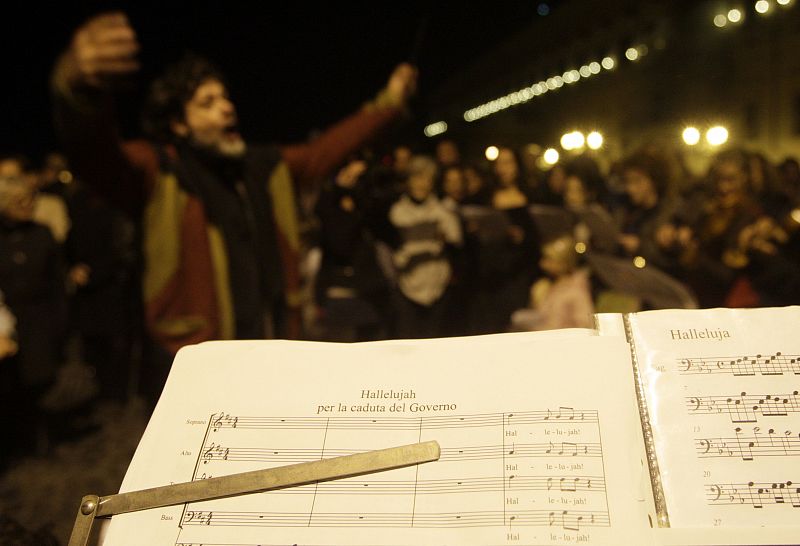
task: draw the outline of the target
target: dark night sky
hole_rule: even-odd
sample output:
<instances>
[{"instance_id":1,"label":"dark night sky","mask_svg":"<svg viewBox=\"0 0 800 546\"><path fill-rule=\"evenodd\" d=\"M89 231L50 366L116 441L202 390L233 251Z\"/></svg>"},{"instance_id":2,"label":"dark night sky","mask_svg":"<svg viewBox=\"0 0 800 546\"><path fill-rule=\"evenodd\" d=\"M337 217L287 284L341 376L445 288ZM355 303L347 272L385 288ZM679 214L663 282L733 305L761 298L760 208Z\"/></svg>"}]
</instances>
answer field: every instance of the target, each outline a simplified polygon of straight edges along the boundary
<instances>
[{"instance_id":1,"label":"dark night sky","mask_svg":"<svg viewBox=\"0 0 800 546\"><path fill-rule=\"evenodd\" d=\"M148 2L62 2L51 5L35 2L18 2L17 16L5 16L0 45L6 77L2 92L3 116L1 149L37 156L56 145L51 129L47 83L48 73L56 56L67 44L74 28L91 14L113 7L123 7L139 35L143 68L137 88L121 97L125 132L135 132L134 116L146 83L167 63L188 49L213 59L227 73L246 137L256 140L290 141L305 138L313 128L324 127L357 107L383 85L393 66L410 57L421 25L427 28L417 62L420 69L420 92L415 102L416 115L409 125L415 130L426 122L425 97L436 85L511 32L517 31L539 16L536 12L539 2L518 2L482 4L421 2L339 2L336 7L311 9L309 3L235 2L193 2L165 0L159 4Z\"/></svg>"}]
</instances>

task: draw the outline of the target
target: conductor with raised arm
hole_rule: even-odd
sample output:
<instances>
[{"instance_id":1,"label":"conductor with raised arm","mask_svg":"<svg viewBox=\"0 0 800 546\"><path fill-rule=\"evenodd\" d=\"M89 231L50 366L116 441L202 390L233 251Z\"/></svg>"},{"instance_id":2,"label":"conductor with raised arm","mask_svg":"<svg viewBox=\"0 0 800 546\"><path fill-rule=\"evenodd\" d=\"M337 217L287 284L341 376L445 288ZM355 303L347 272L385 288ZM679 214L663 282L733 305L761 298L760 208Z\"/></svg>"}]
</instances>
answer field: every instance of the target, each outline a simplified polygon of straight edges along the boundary
<instances>
[{"instance_id":1,"label":"conductor with raised arm","mask_svg":"<svg viewBox=\"0 0 800 546\"><path fill-rule=\"evenodd\" d=\"M111 92L116 81L139 70L137 35L122 12L93 17L75 32L70 46L59 58L52 76L57 131L78 175L104 197L143 222L143 294L147 332L167 360L182 346L214 339L294 337L299 333L298 225L295 198L296 188L320 180L397 117L416 87L416 70L408 64L399 64L376 99L327 130L311 143L283 147L246 143L238 131L237 113L221 73L205 59L186 56L152 84L145 106L144 127L147 139L122 142L116 126Z\"/></svg>"}]
</instances>

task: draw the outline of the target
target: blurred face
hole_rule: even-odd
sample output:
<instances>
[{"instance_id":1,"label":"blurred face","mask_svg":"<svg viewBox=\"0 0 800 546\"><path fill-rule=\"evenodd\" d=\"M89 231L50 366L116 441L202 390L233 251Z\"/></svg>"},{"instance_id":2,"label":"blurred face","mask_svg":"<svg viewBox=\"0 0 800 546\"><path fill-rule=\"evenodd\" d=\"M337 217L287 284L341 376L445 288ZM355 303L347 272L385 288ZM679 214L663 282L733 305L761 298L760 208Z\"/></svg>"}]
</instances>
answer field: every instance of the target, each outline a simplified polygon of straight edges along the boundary
<instances>
[{"instance_id":1,"label":"blurred face","mask_svg":"<svg viewBox=\"0 0 800 546\"><path fill-rule=\"evenodd\" d=\"M434 185L434 174L432 173L425 172L410 176L408 180L408 194L414 199L418 201L422 201L428 197L431 193Z\"/></svg>"},{"instance_id":2,"label":"blurred face","mask_svg":"<svg viewBox=\"0 0 800 546\"><path fill-rule=\"evenodd\" d=\"M567 208L571 210L579 210L585 207L588 203L588 196L583 183L577 176L570 176L566 178L564 194L564 203Z\"/></svg>"},{"instance_id":3,"label":"blurred face","mask_svg":"<svg viewBox=\"0 0 800 546\"><path fill-rule=\"evenodd\" d=\"M408 147L402 146L394 149L394 162L393 167L395 172L402 174L407 172L409 161L412 155L411 151Z\"/></svg>"},{"instance_id":4,"label":"blurred face","mask_svg":"<svg viewBox=\"0 0 800 546\"><path fill-rule=\"evenodd\" d=\"M628 169L623 174L623 180L626 192L631 202L638 207L651 207L655 205L658 200L658 195L654 184L652 180L644 171L637 169Z\"/></svg>"},{"instance_id":5,"label":"blurred face","mask_svg":"<svg viewBox=\"0 0 800 546\"><path fill-rule=\"evenodd\" d=\"M474 195L478 193L483 186L483 180L480 175L474 168L469 168L464 171L464 176L466 184L466 191L468 195Z\"/></svg>"},{"instance_id":6,"label":"blurred face","mask_svg":"<svg viewBox=\"0 0 800 546\"><path fill-rule=\"evenodd\" d=\"M505 149L501 149L497 158L494 164L494 170L500 182L503 186L510 186L516 181L519 170L517 162L511 150Z\"/></svg>"},{"instance_id":7,"label":"blurred face","mask_svg":"<svg viewBox=\"0 0 800 546\"><path fill-rule=\"evenodd\" d=\"M451 141L442 141L437 146L436 152L437 160L440 165L447 166L457 164L460 160L460 154L455 144Z\"/></svg>"},{"instance_id":8,"label":"blurred face","mask_svg":"<svg viewBox=\"0 0 800 546\"><path fill-rule=\"evenodd\" d=\"M6 190L2 205L2 215L8 219L17 222L24 221L28 221L33 218L34 206L34 193L29 184L15 184Z\"/></svg>"},{"instance_id":9,"label":"blurred face","mask_svg":"<svg viewBox=\"0 0 800 546\"><path fill-rule=\"evenodd\" d=\"M246 147L245 143L238 131L236 111L224 85L219 80L209 80L199 85L192 98L184 106L185 120L173 122L172 127L173 131L180 136L188 138L196 145L226 157L240 157L244 154Z\"/></svg>"},{"instance_id":10,"label":"blurred face","mask_svg":"<svg viewBox=\"0 0 800 546\"><path fill-rule=\"evenodd\" d=\"M539 264L542 270L550 276L556 278L570 272L573 268L571 256L574 246L571 241L564 239L559 239L545 245L542 249L542 255Z\"/></svg>"},{"instance_id":11,"label":"blurred face","mask_svg":"<svg viewBox=\"0 0 800 546\"><path fill-rule=\"evenodd\" d=\"M459 202L465 197L465 182L461 169L452 168L445 171L443 181L443 189L446 195Z\"/></svg>"},{"instance_id":12,"label":"blurred face","mask_svg":"<svg viewBox=\"0 0 800 546\"><path fill-rule=\"evenodd\" d=\"M734 162L730 161L726 161L719 164L715 171L715 187L717 202L724 208L728 208L736 205L743 199L746 193L746 188L747 178L745 172Z\"/></svg>"}]
</instances>

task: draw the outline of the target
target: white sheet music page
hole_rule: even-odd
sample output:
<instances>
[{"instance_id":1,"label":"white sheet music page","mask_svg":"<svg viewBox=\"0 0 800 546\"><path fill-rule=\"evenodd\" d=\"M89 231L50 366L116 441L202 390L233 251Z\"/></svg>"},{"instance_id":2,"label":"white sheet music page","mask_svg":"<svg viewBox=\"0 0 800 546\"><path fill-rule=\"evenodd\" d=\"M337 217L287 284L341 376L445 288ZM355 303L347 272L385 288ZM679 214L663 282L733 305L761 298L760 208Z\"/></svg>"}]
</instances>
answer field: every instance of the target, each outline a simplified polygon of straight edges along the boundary
<instances>
[{"instance_id":1,"label":"white sheet music page","mask_svg":"<svg viewBox=\"0 0 800 546\"><path fill-rule=\"evenodd\" d=\"M422 341L393 341L351 345L285 341L213 342L187 348L179 352L164 391L124 480L123 492L437 439L442 449L439 461L392 471L277 491L113 516L104 544L247 545L308 544L318 545L499 544L569 545L647 544L651 537L641 497L638 468L644 449L636 408L629 349L623 338L602 338L578 332L575 336L518 334Z\"/></svg>"},{"instance_id":2,"label":"white sheet music page","mask_svg":"<svg viewBox=\"0 0 800 546\"><path fill-rule=\"evenodd\" d=\"M637 313L629 316L637 360L642 374L662 484L671 527L768 527L797 525L800 520L800 357L800 307L738 310L729 309L656 311Z\"/></svg>"}]
</instances>

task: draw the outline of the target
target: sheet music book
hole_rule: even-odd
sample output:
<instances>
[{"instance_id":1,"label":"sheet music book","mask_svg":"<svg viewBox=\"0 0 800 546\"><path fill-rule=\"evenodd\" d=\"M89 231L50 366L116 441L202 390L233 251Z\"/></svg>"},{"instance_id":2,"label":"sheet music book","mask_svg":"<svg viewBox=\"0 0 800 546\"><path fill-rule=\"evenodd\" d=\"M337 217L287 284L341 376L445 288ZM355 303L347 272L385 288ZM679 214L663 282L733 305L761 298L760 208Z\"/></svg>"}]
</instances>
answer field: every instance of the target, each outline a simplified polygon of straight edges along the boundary
<instances>
[{"instance_id":1,"label":"sheet music book","mask_svg":"<svg viewBox=\"0 0 800 546\"><path fill-rule=\"evenodd\" d=\"M431 340L390 341L356 344L273 341L212 342L185 348L178 357L121 488L128 491L435 439L443 447L440 461L378 474L283 490L114 516L102 544L226 545L455 544L790 544L798 538L800 448L797 389L800 342L791 335L800 318L800 307L751 311L664 311L598 316L599 330L567 330Z\"/></svg>"}]
</instances>

